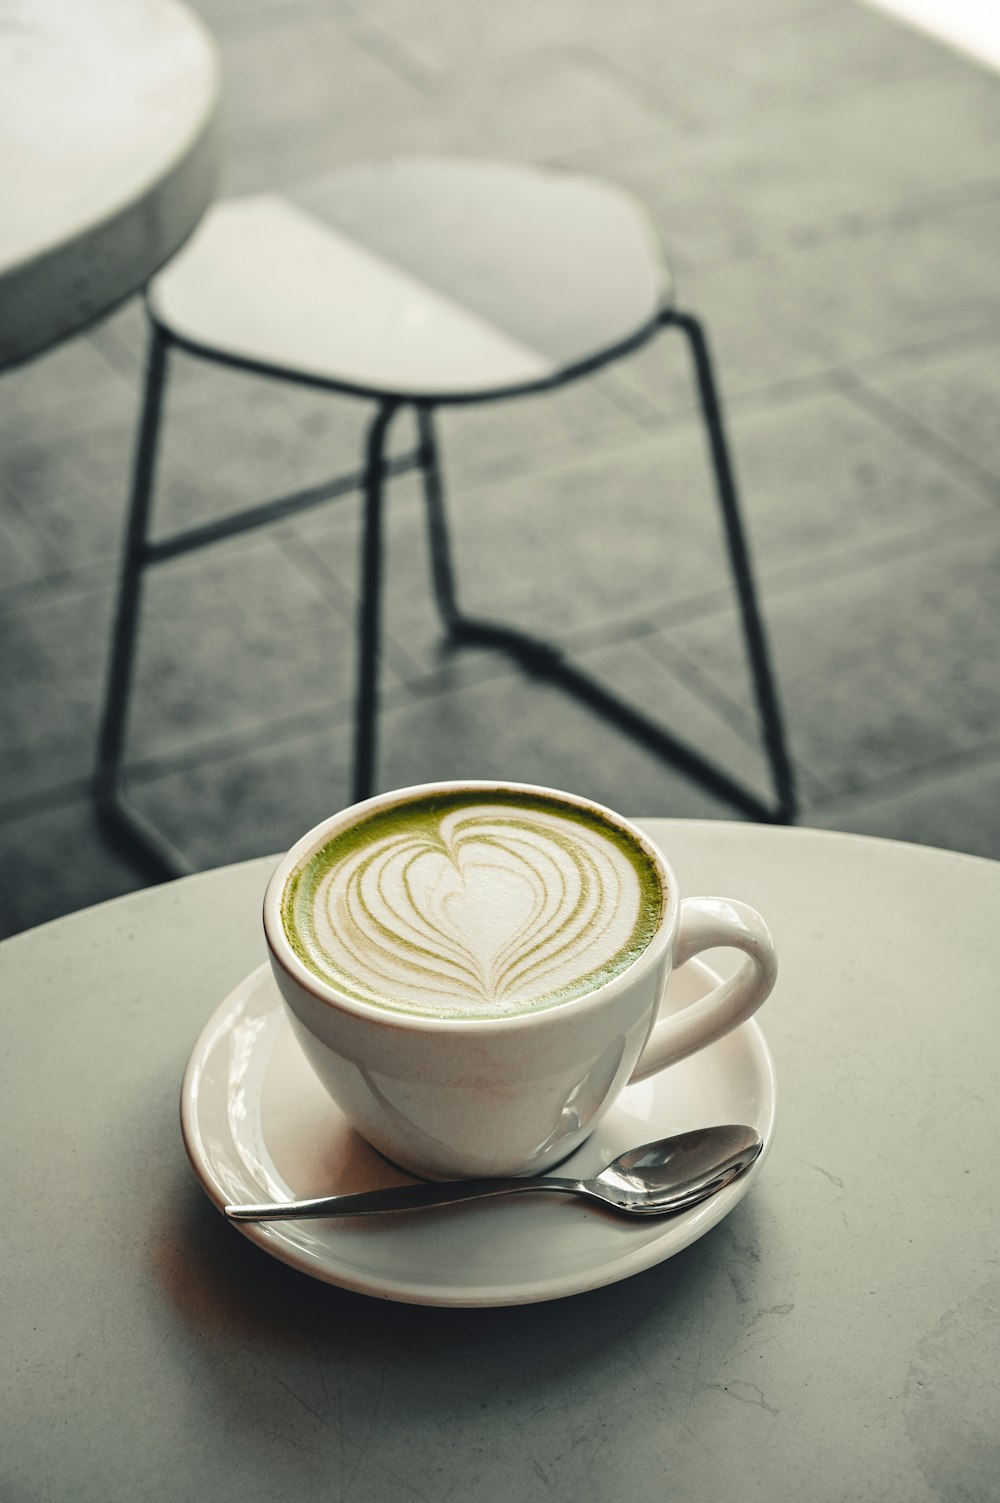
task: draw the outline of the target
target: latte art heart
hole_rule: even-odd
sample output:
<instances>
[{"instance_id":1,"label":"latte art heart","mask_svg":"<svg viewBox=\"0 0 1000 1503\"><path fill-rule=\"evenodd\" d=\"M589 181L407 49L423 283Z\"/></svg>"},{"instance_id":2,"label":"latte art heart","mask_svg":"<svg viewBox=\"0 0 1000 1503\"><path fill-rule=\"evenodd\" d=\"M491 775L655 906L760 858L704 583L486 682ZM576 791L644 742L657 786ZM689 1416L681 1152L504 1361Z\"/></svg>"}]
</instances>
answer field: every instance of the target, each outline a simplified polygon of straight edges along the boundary
<instances>
[{"instance_id":1,"label":"latte art heart","mask_svg":"<svg viewBox=\"0 0 1000 1503\"><path fill-rule=\"evenodd\" d=\"M416 802L385 814L334 839L300 873L284 906L286 930L307 965L347 995L397 1009L434 1015L495 1016L532 1009L592 991L641 953L658 922L662 897L653 862L639 846L597 818L584 818L574 806L538 801L505 802L493 795L490 803Z\"/></svg>"}]
</instances>

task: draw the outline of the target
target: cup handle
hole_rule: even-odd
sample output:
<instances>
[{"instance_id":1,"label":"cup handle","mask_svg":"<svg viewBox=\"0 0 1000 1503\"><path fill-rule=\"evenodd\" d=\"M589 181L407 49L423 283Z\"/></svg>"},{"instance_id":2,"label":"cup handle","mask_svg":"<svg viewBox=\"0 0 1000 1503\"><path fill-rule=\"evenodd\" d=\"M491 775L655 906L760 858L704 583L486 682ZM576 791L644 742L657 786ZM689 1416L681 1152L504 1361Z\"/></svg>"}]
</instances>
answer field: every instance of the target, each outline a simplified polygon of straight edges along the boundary
<instances>
[{"instance_id":1,"label":"cup handle","mask_svg":"<svg viewBox=\"0 0 1000 1503\"><path fill-rule=\"evenodd\" d=\"M772 990L777 972L774 944L764 920L753 908L734 900L712 897L694 897L682 901L678 932L674 946L674 965L678 967L698 953L717 947L737 948L747 955L736 974L678 1013L658 1016L629 1083L639 1082L719 1039L754 1014Z\"/></svg>"}]
</instances>

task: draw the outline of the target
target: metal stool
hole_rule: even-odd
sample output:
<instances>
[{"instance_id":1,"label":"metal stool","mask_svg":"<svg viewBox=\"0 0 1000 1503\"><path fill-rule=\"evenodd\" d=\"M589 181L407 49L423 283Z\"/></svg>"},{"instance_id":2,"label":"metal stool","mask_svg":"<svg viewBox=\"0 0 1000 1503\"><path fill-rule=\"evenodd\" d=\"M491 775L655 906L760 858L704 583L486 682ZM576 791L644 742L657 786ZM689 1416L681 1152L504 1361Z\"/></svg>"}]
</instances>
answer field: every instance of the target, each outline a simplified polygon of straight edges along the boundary
<instances>
[{"instance_id":1,"label":"metal stool","mask_svg":"<svg viewBox=\"0 0 1000 1503\"><path fill-rule=\"evenodd\" d=\"M449 642L493 646L589 705L751 818L788 823L796 811L793 781L705 335L696 317L673 306L671 278L662 243L642 206L611 185L561 171L466 159L415 159L360 166L281 196L259 195L224 202L210 212L188 245L147 289L151 342L98 759L97 803L104 820L163 876L191 869L180 854L125 798L123 783L127 714L144 570L158 563L355 490L364 491L353 795L366 798L374 786L384 487L389 476L417 467L423 472L437 607ZM689 342L776 801L770 806L715 764L586 674L555 647L512 626L469 616L458 606L433 421L435 407L553 389L641 346L661 328L674 328ZM377 402L363 471L154 542L147 533L168 355L174 345L209 361ZM406 404L416 408L420 446L404 459L389 460L385 440L394 415Z\"/></svg>"}]
</instances>

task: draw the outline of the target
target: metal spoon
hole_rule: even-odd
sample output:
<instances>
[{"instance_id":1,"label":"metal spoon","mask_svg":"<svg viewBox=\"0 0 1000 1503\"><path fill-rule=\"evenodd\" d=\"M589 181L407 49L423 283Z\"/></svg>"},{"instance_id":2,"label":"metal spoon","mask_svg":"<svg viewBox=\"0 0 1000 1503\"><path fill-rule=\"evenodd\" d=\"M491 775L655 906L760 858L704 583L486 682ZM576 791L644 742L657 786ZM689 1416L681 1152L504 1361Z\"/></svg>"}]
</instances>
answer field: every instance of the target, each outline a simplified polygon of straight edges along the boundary
<instances>
[{"instance_id":1,"label":"metal spoon","mask_svg":"<svg viewBox=\"0 0 1000 1503\"><path fill-rule=\"evenodd\" d=\"M612 1161L594 1178L582 1180L555 1177L478 1179L437 1183L418 1183L364 1192L280 1203L224 1207L226 1216L239 1222L353 1216L427 1208L518 1193L551 1191L593 1198L620 1212L632 1215L661 1215L681 1210L709 1197L739 1176L761 1152L762 1138L749 1126L722 1125L693 1130L630 1150Z\"/></svg>"}]
</instances>

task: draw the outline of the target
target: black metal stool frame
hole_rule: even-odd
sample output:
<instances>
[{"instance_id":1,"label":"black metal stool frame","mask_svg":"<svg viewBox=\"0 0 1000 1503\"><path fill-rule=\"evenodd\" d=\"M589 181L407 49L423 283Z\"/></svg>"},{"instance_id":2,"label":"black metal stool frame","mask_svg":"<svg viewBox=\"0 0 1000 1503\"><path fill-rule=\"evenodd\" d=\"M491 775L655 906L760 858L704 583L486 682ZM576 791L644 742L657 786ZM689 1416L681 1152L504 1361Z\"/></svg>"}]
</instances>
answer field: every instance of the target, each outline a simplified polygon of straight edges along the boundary
<instances>
[{"instance_id":1,"label":"black metal stool frame","mask_svg":"<svg viewBox=\"0 0 1000 1503\"><path fill-rule=\"evenodd\" d=\"M179 338L161 324L150 306L151 336L142 415L138 434L97 763L96 796L100 818L152 876L163 879L191 872L191 863L129 801L123 788L127 725L144 574L149 567L351 493L363 492L364 513L359 610L353 795L358 801L374 791L385 486L390 478L418 467L422 471L430 537L433 591L447 641L455 646L484 645L508 652L529 674L548 680L615 723L617 727L744 814L763 822L790 823L795 819L796 797L780 708L706 336L700 322L690 313L668 308L626 342L543 381L514 388L441 397L383 393L329 379L301 374L228 354ZM434 407L484 402L555 389L636 349L664 327L677 329L688 342L703 417L775 800L772 805L578 667L558 648L515 627L466 615L458 604L433 418ZM223 366L375 401L379 405L368 431L364 471L244 509L217 521L154 540L148 535L169 353L173 346ZM392 461L385 450L388 431L395 414L406 405L416 409L420 442L414 453Z\"/></svg>"}]
</instances>

